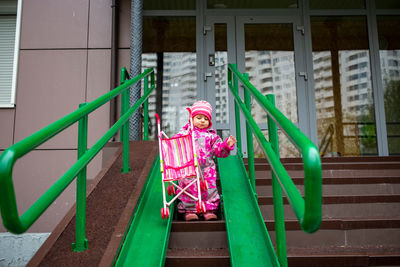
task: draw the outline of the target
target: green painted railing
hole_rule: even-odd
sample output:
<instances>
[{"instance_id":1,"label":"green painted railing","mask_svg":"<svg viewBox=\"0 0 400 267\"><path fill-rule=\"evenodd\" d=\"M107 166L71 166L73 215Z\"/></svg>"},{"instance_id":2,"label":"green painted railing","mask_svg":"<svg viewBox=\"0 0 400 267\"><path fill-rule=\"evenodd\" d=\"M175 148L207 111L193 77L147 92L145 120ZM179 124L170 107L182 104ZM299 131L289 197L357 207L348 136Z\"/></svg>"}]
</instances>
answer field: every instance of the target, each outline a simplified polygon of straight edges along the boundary
<instances>
[{"instance_id":1,"label":"green painted railing","mask_svg":"<svg viewBox=\"0 0 400 267\"><path fill-rule=\"evenodd\" d=\"M240 109L246 120L247 144L249 151L248 161L249 171L249 176L255 194L254 158L252 153L253 145L253 134L257 139L261 147L272 170L276 241L277 253L281 266L287 266L286 245L282 191L284 191L288 200L292 207L302 229L306 232L311 233L318 230L321 222L322 212L322 177L321 162L319 152L316 146L290 121L275 107L273 95L263 96L249 81L247 74L241 74L237 69L236 64L229 64L228 69L228 85L235 99L235 115L236 129L238 141L238 153L242 155L241 149L240 126L240 115L238 111ZM304 167L304 199L294 184L281 162L279 156L277 125L289 138L302 155ZM250 93L268 115L269 142L264 136L251 114L251 100ZM241 99L239 95L239 80L244 88L244 103Z\"/></svg>"},{"instance_id":2,"label":"green painted railing","mask_svg":"<svg viewBox=\"0 0 400 267\"><path fill-rule=\"evenodd\" d=\"M88 244L85 237L86 197L86 169L88 164L100 151L109 140L122 128L121 135L121 139L123 143L123 163L122 172L127 172L130 170L128 165L129 161L129 119L136 110L144 103L148 102L148 97L155 88L154 75L153 69L147 69L143 73L132 79L126 80L127 72L123 67L121 74L121 85L109 92L89 103L84 103L75 111L31 135L9 147L0 156L0 208L4 226L11 232L17 234L25 232L55 200L77 176L76 217L76 241L73 245L74 251L82 251L88 248ZM22 157L34 149L77 122L79 122L78 133L78 160L29 208L19 217L17 206L12 175L15 162ZM87 129L88 115L112 99L118 96L121 93L121 117L88 151L87 147ZM130 86L144 79L144 95L130 108L128 99ZM148 104L144 104L144 117L148 119ZM148 132L144 132L144 139L148 138ZM151 85L149 89L149 76L151 79ZM144 131L148 131L147 126Z\"/></svg>"}]
</instances>

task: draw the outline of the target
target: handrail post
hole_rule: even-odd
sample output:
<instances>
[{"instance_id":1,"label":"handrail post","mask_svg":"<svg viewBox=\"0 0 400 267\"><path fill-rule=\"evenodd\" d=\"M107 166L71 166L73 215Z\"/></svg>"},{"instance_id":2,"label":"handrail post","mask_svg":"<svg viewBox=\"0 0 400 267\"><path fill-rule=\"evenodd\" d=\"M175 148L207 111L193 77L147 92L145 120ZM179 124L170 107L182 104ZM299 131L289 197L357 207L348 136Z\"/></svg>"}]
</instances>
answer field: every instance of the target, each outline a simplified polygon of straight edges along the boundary
<instances>
[{"instance_id":1,"label":"handrail post","mask_svg":"<svg viewBox=\"0 0 400 267\"><path fill-rule=\"evenodd\" d=\"M86 212L86 187L87 169L86 165L79 173L77 176L76 195L76 232L75 234L76 242L72 244L73 251L77 251L79 252L88 249L88 241L85 236ZM79 121L78 126L78 159L82 157L86 153L87 149L88 123L88 115L84 115ZM80 108L88 104L87 103L83 103L79 105Z\"/></svg>"},{"instance_id":2,"label":"handrail post","mask_svg":"<svg viewBox=\"0 0 400 267\"><path fill-rule=\"evenodd\" d=\"M240 115L238 103L237 104L235 100L234 108L235 110L235 123L236 129L237 147L237 151L238 155L242 158L243 157L242 150L241 134L240 119ZM233 75L233 80L234 84L233 84L235 92L239 93L238 79L236 75Z\"/></svg>"},{"instance_id":3,"label":"handrail post","mask_svg":"<svg viewBox=\"0 0 400 267\"><path fill-rule=\"evenodd\" d=\"M286 240L285 225L285 221L283 205L283 201L282 190L280 185L273 171L272 173L271 171L272 177L273 198L275 223L276 245L278 258L281 266L286 267L288 266L287 259ZM268 127L269 141L277 157L279 158L279 140L278 135L277 126L271 117L269 115L267 116L268 122ZM273 94L269 94L266 97L270 102L275 107L275 98Z\"/></svg>"},{"instance_id":4,"label":"handrail post","mask_svg":"<svg viewBox=\"0 0 400 267\"><path fill-rule=\"evenodd\" d=\"M129 121L127 121L122 127L120 140L123 144L123 166L121 170L122 173L128 173L132 170L129 167ZM124 90L121 94L121 117L126 113L129 108L129 92L128 90ZM125 83L127 73L126 68L122 68L121 73L121 85Z\"/></svg>"},{"instance_id":5,"label":"handrail post","mask_svg":"<svg viewBox=\"0 0 400 267\"><path fill-rule=\"evenodd\" d=\"M148 104L148 99L144 102L143 106L144 112L143 110L144 115L144 119L143 124L144 122L144 132L143 139L144 141L148 141L149 129L148 125L149 123ZM144 80L144 94L146 94L148 92L149 88L149 78L147 75Z\"/></svg>"},{"instance_id":6,"label":"handrail post","mask_svg":"<svg viewBox=\"0 0 400 267\"><path fill-rule=\"evenodd\" d=\"M246 119L246 135L247 141L248 161L248 169L250 182L252 186L254 194L256 194L255 172L254 159L253 137L253 135L249 124ZM244 100L246 107L251 114L251 97L249 92L245 88L244 93ZM249 80L249 74L244 72L244 76L246 80Z\"/></svg>"}]
</instances>

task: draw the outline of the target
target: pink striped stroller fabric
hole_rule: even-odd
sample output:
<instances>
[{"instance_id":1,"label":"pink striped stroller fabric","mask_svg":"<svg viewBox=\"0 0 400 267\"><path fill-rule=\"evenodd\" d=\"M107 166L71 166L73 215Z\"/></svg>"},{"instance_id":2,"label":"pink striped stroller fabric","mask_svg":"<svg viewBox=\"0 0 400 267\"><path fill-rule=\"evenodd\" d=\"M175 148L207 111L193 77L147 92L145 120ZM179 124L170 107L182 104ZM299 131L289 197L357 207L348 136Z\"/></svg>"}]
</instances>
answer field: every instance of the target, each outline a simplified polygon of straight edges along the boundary
<instances>
[{"instance_id":1,"label":"pink striped stroller fabric","mask_svg":"<svg viewBox=\"0 0 400 267\"><path fill-rule=\"evenodd\" d=\"M183 179L192 177L196 177L196 171L194 159L194 154L191 134L172 138L165 139L161 139L161 145L162 157L164 161L164 181L169 181Z\"/></svg>"}]
</instances>

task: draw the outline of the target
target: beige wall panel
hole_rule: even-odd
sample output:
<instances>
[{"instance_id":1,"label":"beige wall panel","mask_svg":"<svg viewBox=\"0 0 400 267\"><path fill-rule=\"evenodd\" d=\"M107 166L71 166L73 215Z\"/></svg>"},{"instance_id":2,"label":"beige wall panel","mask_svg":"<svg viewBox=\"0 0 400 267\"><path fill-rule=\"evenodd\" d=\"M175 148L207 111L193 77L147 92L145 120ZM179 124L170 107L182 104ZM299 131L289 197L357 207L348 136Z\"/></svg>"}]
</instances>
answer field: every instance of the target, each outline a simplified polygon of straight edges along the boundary
<instances>
[{"instance_id":1,"label":"beige wall panel","mask_svg":"<svg viewBox=\"0 0 400 267\"><path fill-rule=\"evenodd\" d=\"M126 67L129 72L130 66L130 49L119 49L118 58L119 71L122 67ZM118 79L120 79L120 73L118 73Z\"/></svg>"},{"instance_id":2,"label":"beige wall panel","mask_svg":"<svg viewBox=\"0 0 400 267\"><path fill-rule=\"evenodd\" d=\"M111 33L112 25L112 0L91 0L90 3L89 31L89 48L111 48L111 39L112 31Z\"/></svg>"},{"instance_id":3,"label":"beige wall panel","mask_svg":"<svg viewBox=\"0 0 400 267\"><path fill-rule=\"evenodd\" d=\"M13 179L18 207L20 216L62 176L77 160L77 150L66 150L60 151L54 150L40 151L36 150L28 154L16 162L13 174ZM75 178L62 194L50 206L31 227L27 232L39 233L42 232L51 232L69 210L75 202L76 192L76 180ZM102 161L102 151L89 163L87 174L88 184L98 174L101 169ZM6 231L0 217L0 232Z\"/></svg>"},{"instance_id":4,"label":"beige wall panel","mask_svg":"<svg viewBox=\"0 0 400 267\"><path fill-rule=\"evenodd\" d=\"M12 145L13 141L14 121L14 119L15 109L0 109L0 126L1 124L0 131L0 149L5 149L11 145Z\"/></svg>"},{"instance_id":5,"label":"beige wall panel","mask_svg":"<svg viewBox=\"0 0 400 267\"><path fill-rule=\"evenodd\" d=\"M124 0L120 1L120 10L119 31L119 47L122 48L129 48L130 46L130 26L131 6L131 1L127 0Z\"/></svg>"},{"instance_id":6,"label":"beige wall panel","mask_svg":"<svg viewBox=\"0 0 400 267\"><path fill-rule=\"evenodd\" d=\"M87 48L88 14L89 0L71 0L67 1L61 0L32 0L30 1L23 1L23 13L21 29L21 49L54 48Z\"/></svg>"},{"instance_id":7,"label":"beige wall panel","mask_svg":"<svg viewBox=\"0 0 400 267\"><path fill-rule=\"evenodd\" d=\"M77 153L74 149L69 151L34 151L17 161L14 168L13 179L18 207L20 216L56 181L65 173L75 160L76 162ZM60 195L56 200L45 212L39 219L29 230L29 232L51 232L57 224L75 202L75 182L72 182L65 192ZM1 222L1 231L4 231L4 227Z\"/></svg>"},{"instance_id":8,"label":"beige wall panel","mask_svg":"<svg viewBox=\"0 0 400 267\"><path fill-rule=\"evenodd\" d=\"M126 67L129 72L130 58L130 50L128 49L119 49L118 54L118 69L120 70L123 68L121 67ZM120 118L121 110L121 99L122 98L118 97L117 102L117 117ZM120 132L118 132L117 139L115 140L120 141ZM120 81L120 72L119 70L117 80Z\"/></svg>"},{"instance_id":9,"label":"beige wall panel","mask_svg":"<svg viewBox=\"0 0 400 267\"><path fill-rule=\"evenodd\" d=\"M18 79L16 120L15 135L15 142L22 139L76 110L79 106L79 103L85 102L86 78L86 62L87 52L79 50L39 51L35 50L23 51L20 52L20 63ZM41 148L76 148L77 140L77 124L73 125L52 139L42 145Z\"/></svg>"},{"instance_id":10,"label":"beige wall panel","mask_svg":"<svg viewBox=\"0 0 400 267\"><path fill-rule=\"evenodd\" d=\"M90 50L88 56L88 62L87 103L94 100L110 91L110 71L111 54L110 50ZM103 136L109 128L110 101L92 113L89 117L88 127L89 131L89 146L91 146Z\"/></svg>"}]
</instances>

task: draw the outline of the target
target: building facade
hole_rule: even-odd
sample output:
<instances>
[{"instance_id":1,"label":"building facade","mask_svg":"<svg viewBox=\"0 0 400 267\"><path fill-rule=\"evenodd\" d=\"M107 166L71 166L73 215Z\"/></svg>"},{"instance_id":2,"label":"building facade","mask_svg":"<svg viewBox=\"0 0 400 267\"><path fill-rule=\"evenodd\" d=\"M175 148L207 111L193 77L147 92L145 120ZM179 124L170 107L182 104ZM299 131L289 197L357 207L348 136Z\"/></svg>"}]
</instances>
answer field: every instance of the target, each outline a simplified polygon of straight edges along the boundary
<instances>
[{"instance_id":1,"label":"building facade","mask_svg":"<svg viewBox=\"0 0 400 267\"><path fill-rule=\"evenodd\" d=\"M235 134L234 115L234 102L227 86L227 63L236 63L241 72L247 72L251 83L264 94L274 94L277 107L317 145L324 156L384 156L400 154L400 5L398 1L386 0L330 1L307 0L263 1L225 1L211 0L157 1L143 1L142 68L154 67L157 79L157 89L150 99L151 127L153 135L155 131L154 112L161 113L163 126L168 134L174 134L187 120L186 107L198 99L206 99L214 106L213 124L221 135ZM42 0L8 0L0 2L0 152L47 125L77 109L79 104L92 101L118 85L118 73L122 66L129 67L131 0L86 0L82 1ZM16 163L14 179L20 212L25 210L76 161L77 147L77 126L75 125L58 136L42 145ZM50 232L74 203L74 185L71 185L29 231L35 233ZM89 147L103 135L119 114L119 100L114 105L106 104L89 117ZM281 157L296 157L300 156L283 132L279 130ZM266 114L254 100L251 110L261 129L267 134ZM106 158L101 153L89 166L89 179L95 177ZM263 156L256 145L256 156ZM6 232L1 224L0 231Z\"/></svg>"}]
</instances>

